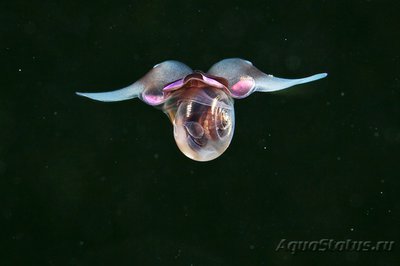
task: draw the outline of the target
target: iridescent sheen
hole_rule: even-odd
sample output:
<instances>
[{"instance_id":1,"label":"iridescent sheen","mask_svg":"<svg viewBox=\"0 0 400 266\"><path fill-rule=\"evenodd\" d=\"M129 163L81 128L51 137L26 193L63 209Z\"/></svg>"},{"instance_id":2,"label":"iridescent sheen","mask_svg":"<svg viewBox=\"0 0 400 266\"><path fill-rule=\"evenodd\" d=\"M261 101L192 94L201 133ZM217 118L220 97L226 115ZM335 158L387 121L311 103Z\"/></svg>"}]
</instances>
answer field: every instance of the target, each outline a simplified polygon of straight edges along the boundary
<instances>
[{"instance_id":1,"label":"iridescent sheen","mask_svg":"<svg viewBox=\"0 0 400 266\"><path fill-rule=\"evenodd\" d=\"M166 113L173 125L175 141L183 154L196 161L209 161L218 157L228 148L233 136L235 123L234 106L234 99L244 98L257 91L264 92L278 91L295 85L309 82L326 77L326 73L317 74L309 77L298 79L287 79L277 78L262 72L256 68L248 61L237 58L223 60L213 65L207 73L194 71L184 64L177 61L166 61L158 64L142 78L129 86L115 91L95 93L77 93L78 95L105 102L121 101L137 97L146 103L159 109Z\"/></svg>"}]
</instances>

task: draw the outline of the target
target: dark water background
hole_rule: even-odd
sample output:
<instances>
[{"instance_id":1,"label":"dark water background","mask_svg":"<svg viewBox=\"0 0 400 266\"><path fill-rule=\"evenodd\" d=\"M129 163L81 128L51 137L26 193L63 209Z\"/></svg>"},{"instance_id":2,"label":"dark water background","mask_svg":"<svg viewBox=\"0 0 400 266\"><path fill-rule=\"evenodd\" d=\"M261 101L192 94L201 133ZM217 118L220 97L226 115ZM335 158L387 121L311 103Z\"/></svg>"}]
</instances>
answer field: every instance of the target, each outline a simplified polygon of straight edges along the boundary
<instances>
[{"instance_id":1,"label":"dark water background","mask_svg":"<svg viewBox=\"0 0 400 266\"><path fill-rule=\"evenodd\" d=\"M344 265L399 265L400 242L389 252L302 252L293 255L286 251L274 251L280 240L318 240L323 238L365 240L400 240L399 161L400 133L400 52L400 21L395 1L233 1L229 2L179 1L161 1L103 1L93 2L17 1L0 4L0 56L1 60L0 133L0 265ZM174 142L170 122L162 113L137 100L108 104L91 101L74 95L74 91L99 91L119 88L131 83L143 75L155 64L167 59L181 60L195 69L207 70L213 63L228 57L246 58L263 71L283 77L300 77L320 72L329 72L328 78L280 93L258 94L236 102L236 133L229 149L217 160L205 163L191 161L181 154Z\"/></svg>"}]
</instances>

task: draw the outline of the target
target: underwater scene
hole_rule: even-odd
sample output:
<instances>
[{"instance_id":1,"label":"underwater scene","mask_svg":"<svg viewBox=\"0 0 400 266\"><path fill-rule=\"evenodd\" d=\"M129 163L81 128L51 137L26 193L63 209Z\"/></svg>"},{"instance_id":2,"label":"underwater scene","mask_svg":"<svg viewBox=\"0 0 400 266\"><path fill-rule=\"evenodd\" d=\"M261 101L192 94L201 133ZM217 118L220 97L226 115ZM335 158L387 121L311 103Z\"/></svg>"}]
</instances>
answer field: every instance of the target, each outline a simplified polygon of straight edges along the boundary
<instances>
[{"instance_id":1,"label":"underwater scene","mask_svg":"<svg viewBox=\"0 0 400 266\"><path fill-rule=\"evenodd\" d=\"M400 22L395 1L360 0L246 1L100 1L96 2L46 1L37 2L23 0L0 3L0 56L1 60L0 137L0 265L77 265L183 265L187 266L242 265L363 265L396 266L400 260L400 164Z\"/></svg>"}]
</instances>

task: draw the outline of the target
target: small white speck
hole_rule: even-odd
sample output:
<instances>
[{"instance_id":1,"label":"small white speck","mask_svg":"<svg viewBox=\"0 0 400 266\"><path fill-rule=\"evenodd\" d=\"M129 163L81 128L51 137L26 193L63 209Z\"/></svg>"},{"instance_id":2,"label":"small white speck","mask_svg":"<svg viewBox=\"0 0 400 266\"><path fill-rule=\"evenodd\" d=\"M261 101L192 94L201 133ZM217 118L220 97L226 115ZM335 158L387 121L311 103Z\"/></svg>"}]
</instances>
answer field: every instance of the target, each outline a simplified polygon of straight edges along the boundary
<instances>
[{"instance_id":1,"label":"small white speck","mask_svg":"<svg viewBox=\"0 0 400 266\"><path fill-rule=\"evenodd\" d=\"M181 254L181 250L179 249L178 248L177 255L175 255L175 259L177 259Z\"/></svg>"},{"instance_id":2,"label":"small white speck","mask_svg":"<svg viewBox=\"0 0 400 266\"><path fill-rule=\"evenodd\" d=\"M58 113L59 112L55 111L53 113L54 116L58 115Z\"/></svg>"},{"instance_id":3,"label":"small white speck","mask_svg":"<svg viewBox=\"0 0 400 266\"><path fill-rule=\"evenodd\" d=\"M350 231L354 231L354 228L350 228Z\"/></svg>"},{"instance_id":4,"label":"small white speck","mask_svg":"<svg viewBox=\"0 0 400 266\"><path fill-rule=\"evenodd\" d=\"M286 41L289 39L285 38L283 39Z\"/></svg>"},{"instance_id":5,"label":"small white speck","mask_svg":"<svg viewBox=\"0 0 400 266\"><path fill-rule=\"evenodd\" d=\"M383 195L383 191L380 191L380 194Z\"/></svg>"},{"instance_id":6,"label":"small white speck","mask_svg":"<svg viewBox=\"0 0 400 266\"><path fill-rule=\"evenodd\" d=\"M386 212L391 213L391 210L390 209Z\"/></svg>"},{"instance_id":7,"label":"small white speck","mask_svg":"<svg viewBox=\"0 0 400 266\"><path fill-rule=\"evenodd\" d=\"M343 92L341 92L340 95L343 96L346 94Z\"/></svg>"},{"instance_id":8,"label":"small white speck","mask_svg":"<svg viewBox=\"0 0 400 266\"><path fill-rule=\"evenodd\" d=\"M336 159L338 160L336 161L340 161L341 159L341 157L339 155Z\"/></svg>"},{"instance_id":9,"label":"small white speck","mask_svg":"<svg viewBox=\"0 0 400 266\"><path fill-rule=\"evenodd\" d=\"M265 146L262 148L265 150L268 148Z\"/></svg>"},{"instance_id":10,"label":"small white speck","mask_svg":"<svg viewBox=\"0 0 400 266\"><path fill-rule=\"evenodd\" d=\"M18 69L19 72L23 71L21 70L23 69Z\"/></svg>"}]
</instances>

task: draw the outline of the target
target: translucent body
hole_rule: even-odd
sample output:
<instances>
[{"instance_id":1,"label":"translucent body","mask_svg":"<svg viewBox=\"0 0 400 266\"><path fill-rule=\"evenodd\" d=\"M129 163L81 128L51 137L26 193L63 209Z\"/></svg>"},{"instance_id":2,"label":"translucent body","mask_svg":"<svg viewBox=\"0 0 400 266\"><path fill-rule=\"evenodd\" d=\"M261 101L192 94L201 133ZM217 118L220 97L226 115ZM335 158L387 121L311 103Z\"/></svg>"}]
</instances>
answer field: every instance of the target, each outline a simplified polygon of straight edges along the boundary
<instances>
[{"instance_id":1,"label":"translucent body","mask_svg":"<svg viewBox=\"0 0 400 266\"><path fill-rule=\"evenodd\" d=\"M77 94L97 101L112 102L138 98L147 104L162 110L168 115L173 125L175 140L180 150L191 159L198 161L207 161L217 158L226 150L230 143L233 135L235 122L233 103L233 99L241 99L247 97L255 92L271 92L283 90L293 86L317 80L326 77L326 72L299 79L283 79L264 73L258 69L249 61L238 58L228 58L215 63L206 73L195 71L181 62L169 60L156 65L144 76L129 86L116 90L104 92L77 92Z\"/></svg>"},{"instance_id":2,"label":"translucent body","mask_svg":"<svg viewBox=\"0 0 400 266\"><path fill-rule=\"evenodd\" d=\"M235 122L233 100L224 89L208 86L190 86L172 92L168 101L164 106L164 110L170 118L174 128L174 137L178 147L187 157L197 161L207 161L212 160L218 157L228 148L233 136Z\"/></svg>"}]
</instances>

